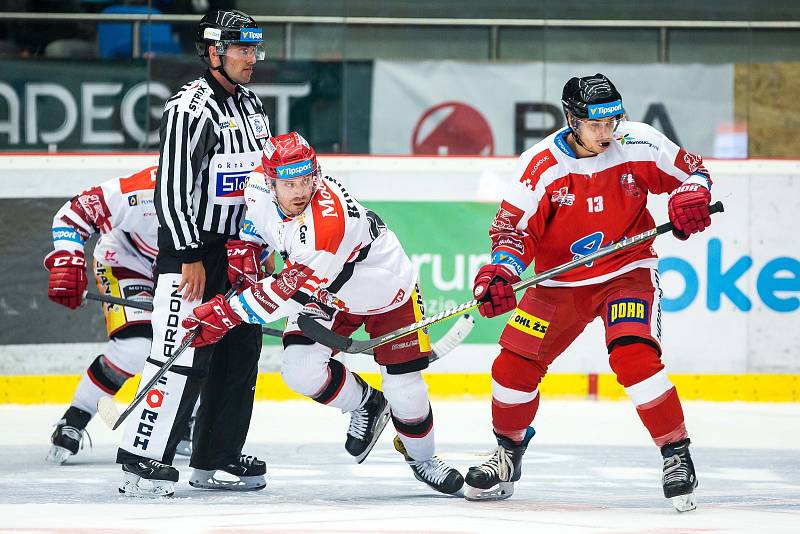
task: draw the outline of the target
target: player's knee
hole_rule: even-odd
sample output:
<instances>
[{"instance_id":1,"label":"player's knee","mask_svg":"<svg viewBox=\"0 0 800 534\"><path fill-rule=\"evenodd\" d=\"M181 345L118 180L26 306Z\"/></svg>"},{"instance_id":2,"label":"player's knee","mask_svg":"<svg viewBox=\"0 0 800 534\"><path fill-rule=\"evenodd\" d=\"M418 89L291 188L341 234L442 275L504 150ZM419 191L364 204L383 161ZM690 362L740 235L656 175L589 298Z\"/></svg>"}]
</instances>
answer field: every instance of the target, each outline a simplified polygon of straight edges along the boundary
<instances>
[{"instance_id":1,"label":"player's knee","mask_svg":"<svg viewBox=\"0 0 800 534\"><path fill-rule=\"evenodd\" d=\"M609 359L610 366L617 377L618 382L626 388L653 376L664 368L658 352L654 346L643 339L639 340L632 339L628 342L612 344Z\"/></svg>"},{"instance_id":2,"label":"player's knee","mask_svg":"<svg viewBox=\"0 0 800 534\"><path fill-rule=\"evenodd\" d=\"M313 396L325 386L329 376L328 367L329 356L323 357L314 350L314 346L298 345L291 345L284 349L281 367L281 376L288 387L294 391L306 396Z\"/></svg>"},{"instance_id":3,"label":"player's knee","mask_svg":"<svg viewBox=\"0 0 800 534\"><path fill-rule=\"evenodd\" d=\"M500 354L495 359L492 366L492 380L504 387L520 391L529 392L536 390L542 378L546 373L547 369L543 364L529 359L502 347Z\"/></svg>"},{"instance_id":4,"label":"player's knee","mask_svg":"<svg viewBox=\"0 0 800 534\"><path fill-rule=\"evenodd\" d=\"M429 411L428 387L419 371L398 375L384 374L382 384L384 394L389 404L393 414L401 419L424 417Z\"/></svg>"},{"instance_id":5,"label":"player's knee","mask_svg":"<svg viewBox=\"0 0 800 534\"><path fill-rule=\"evenodd\" d=\"M106 345L105 355L108 361L115 367L130 375L138 373L142 370L144 364L150 353L151 343L151 339L147 337L112 337Z\"/></svg>"},{"instance_id":6,"label":"player's knee","mask_svg":"<svg viewBox=\"0 0 800 534\"><path fill-rule=\"evenodd\" d=\"M89 367L87 371L93 382L109 393L115 393L120 389L127 379L133 375L122 370L109 361L105 354L99 354Z\"/></svg>"}]
</instances>

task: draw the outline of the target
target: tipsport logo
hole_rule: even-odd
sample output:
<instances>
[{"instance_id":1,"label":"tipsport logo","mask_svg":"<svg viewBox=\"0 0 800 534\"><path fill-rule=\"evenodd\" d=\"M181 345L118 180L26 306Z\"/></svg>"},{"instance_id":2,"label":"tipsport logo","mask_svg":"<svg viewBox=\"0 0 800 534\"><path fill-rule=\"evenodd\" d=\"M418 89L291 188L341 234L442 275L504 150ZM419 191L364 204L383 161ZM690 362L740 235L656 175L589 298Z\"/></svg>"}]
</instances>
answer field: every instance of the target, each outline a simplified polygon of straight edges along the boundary
<instances>
[{"instance_id":1,"label":"tipsport logo","mask_svg":"<svg viewBox=\"0 0 800 534\"><path fill-rule=\"evenodd\" d=\"M304 160L302 161L277 167L276 170L279 178L284 179L290 179L310 173L312 169L312 164L311 160Z\"/></svg>"},{"instance_id":2,"label":"tipsport logo","mask_svg":"<svg viewBox=\"0 0 800 534\"><path fill-rule=\"evenodd\" d=\"M601 118L623 114L624 110L621 100L600 104L592 104L588 105L588 110L589 118L592 119Z\"/></svg>"},{"instance_id":3,"label":"tipsport logo","mask_svg":"<svg viewBox=\"0 0 800 534\"><path fill-rule=\"evenodd\" d=\"M239 42L259 42L263 41L263 30L259 28L241 29Z\"/></svg>"}]
</instances>

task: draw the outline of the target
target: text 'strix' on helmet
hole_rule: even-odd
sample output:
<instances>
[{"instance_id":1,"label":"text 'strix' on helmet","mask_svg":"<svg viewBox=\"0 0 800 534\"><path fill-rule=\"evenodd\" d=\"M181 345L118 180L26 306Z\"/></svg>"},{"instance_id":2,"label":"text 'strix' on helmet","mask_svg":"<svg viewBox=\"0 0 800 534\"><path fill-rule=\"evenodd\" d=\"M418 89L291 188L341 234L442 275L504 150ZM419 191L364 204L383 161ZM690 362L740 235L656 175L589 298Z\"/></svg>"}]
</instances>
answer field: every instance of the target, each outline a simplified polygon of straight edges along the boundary
<instances>
[{"instance_id":1,"label":"text 'strix' on helmet","mask_svg":"<svg viewBox=\"0 0 800 534\"><path fill-rule=\"evenodd\" d=\"M262 155L262 163L264 171L270 178L279 179L291 179L312 174L317 175L320 170L314 150L304 138L297 132L291 132L270 138L266 141Z\"/></svg>"},{"instance_id":2,"label":"text 'strix' on helmet","mask_svg":"<svg viewBox=\"0 0 800 534\"><path fill-rule=\"evenodd\" d=\"M237 44L255 46L256 60L263 60L266 56L263 43L263 31L252 17L240 11L232 10L218 10L206 14L200 22L195 39L195 45L199 56L208 64L209 60L208 46L215 46L216 51L219 56L226 56L229 44Z\"/></svg>"},{"instance_id":3,"label":"text 'strix' on helmet","mask_svg":"<svg viewBox=\"0 0 800 534\"><path fill-rule=\"evenodd\" d=\"M565 84L562 94L562 104L565 115L569 114L578 119L598 119L625 115L621 96L611 81L602 74L598 73L592 76L573 77Z\"/></svg>"}]
</instances>

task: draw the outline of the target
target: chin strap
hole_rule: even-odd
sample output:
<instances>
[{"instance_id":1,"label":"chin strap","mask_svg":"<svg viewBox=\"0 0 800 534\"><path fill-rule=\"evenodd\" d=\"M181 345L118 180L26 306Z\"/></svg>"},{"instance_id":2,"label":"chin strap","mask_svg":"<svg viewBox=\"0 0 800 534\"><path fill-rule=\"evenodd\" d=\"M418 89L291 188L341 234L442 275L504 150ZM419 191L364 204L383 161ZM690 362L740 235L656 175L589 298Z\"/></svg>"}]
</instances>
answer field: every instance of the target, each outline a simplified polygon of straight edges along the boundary
<instances>
[{"instance_id":1,"label":"chin strap","mask_svg":"<svg viewBox=\"0 0 800 534\"><path fill-rule=\"evenodd\" d=\"M211 66L210 69L219 72L227 81L231 83L234 87L238 85L238 83L231 79L227 73L224 69L224 65L221 59L221 63L220 66L216 67Z\"/></svg>"}]
</instances>

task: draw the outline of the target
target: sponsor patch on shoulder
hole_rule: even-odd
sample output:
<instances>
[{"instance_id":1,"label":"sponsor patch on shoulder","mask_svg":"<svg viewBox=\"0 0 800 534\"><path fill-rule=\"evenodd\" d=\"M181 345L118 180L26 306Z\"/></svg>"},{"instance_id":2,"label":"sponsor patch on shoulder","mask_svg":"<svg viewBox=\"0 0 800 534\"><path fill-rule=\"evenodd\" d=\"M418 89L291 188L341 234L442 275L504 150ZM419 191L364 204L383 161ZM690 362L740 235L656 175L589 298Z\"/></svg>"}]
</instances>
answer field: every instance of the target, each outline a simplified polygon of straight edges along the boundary
<instances>
[{"instance_id":1,"label":"sponsor patch on shoulder","mask_svg":"<svg viewBox=\"0 0 800 534\"><path fill-rule=\"evenodd\" d=\"M607 322L608 326L613 326L620 323L627 322L635 322L647 324L649 316L648 309L648 304L645 300L633 298L623 298L609 302L607 313Z\"/></svg>"},{"instance_id":2,"label":"sponsor patch on shoulder","mask_svg":"<svg viewBox=\"0 0 800 534\"><path fill-rule=\"evenodd\" d=\"M187 112L194 117L198 117L201 115L206 103L212 94L211 88L204 82L198 80L185 91L179 100L178 107L178 112Z\"/></svg>"},{"instance_id":3,"label":"sponsor patch on shoulder","mask_svg":"<svg viewBox=\"0 0 800 534\"><path fill-rule=\"evenodd\" d=\"M545 150L534 155L520 178L520 182L529 189L533 190L543 173L548 169L556 165L557 161L552 153L549 149Z\"/></svg>"}]
</instances>

